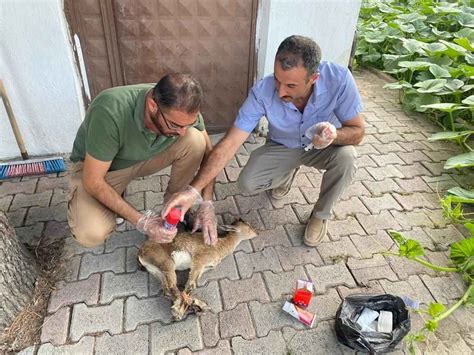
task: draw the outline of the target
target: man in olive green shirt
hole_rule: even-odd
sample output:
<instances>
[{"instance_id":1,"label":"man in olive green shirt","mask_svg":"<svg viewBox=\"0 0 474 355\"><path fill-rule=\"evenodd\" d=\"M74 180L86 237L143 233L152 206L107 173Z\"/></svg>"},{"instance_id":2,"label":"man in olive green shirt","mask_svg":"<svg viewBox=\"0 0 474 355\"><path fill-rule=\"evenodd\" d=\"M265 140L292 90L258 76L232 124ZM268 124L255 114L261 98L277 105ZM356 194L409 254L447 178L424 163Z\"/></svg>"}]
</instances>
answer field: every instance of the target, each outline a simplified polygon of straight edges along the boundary
<instances>
[{"instance_id":1,"label":"man in olive green shirt","mask_svg":"<svg viewBox=\"0 0 474 355\"><path fill-rule=\"evenodd\" d=\"M172 165L170 180L164 198L165 202L171 194L186 187L199 169L203 160L212 149L209 137L205 129L203 118L199 111L202 101L202 90L199 84L192 76L185 74L170 74L165 76L156 84L143 84L112 88L103 91L91 103L85 118L78 131L71 156L73 162L68 201L68 222L72 233L79 243L90 248L102 244L114 229L117 216L123 217L152 239L161 243L171 242L176 234L176 229L169 230L163 226L162 216L153 211L142 213L126 202L121 196L130 182L135 178L150 175ZM215 216L212 201L213 181L207 187L197 213L194 229L202 227L205 241L209 244L215 243L217 237Z\"/></svg>"}]
</instances>

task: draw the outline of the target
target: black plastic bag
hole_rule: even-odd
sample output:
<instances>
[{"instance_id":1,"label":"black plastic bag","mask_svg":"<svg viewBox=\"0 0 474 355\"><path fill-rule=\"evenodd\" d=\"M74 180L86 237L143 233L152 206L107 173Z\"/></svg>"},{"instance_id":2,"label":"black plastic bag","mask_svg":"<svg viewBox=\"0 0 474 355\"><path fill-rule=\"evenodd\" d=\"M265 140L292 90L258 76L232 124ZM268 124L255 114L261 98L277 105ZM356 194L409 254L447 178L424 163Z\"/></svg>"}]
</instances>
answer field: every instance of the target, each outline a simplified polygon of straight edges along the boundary
<instances>
[{"instance_id":1,"label":"black plastic bag","mask_svg":"<svg viewBox=\"0 0 474 355\"><path fill-rule=\"evenodd\" d=\"M377 295L358 294L346 297L340 305L336 315L336 320L335 327L337 338L340 342L356 350L372 353L386 352L393 350L398 343L407 335L410 330L410 316L405 304L401 298L389 294ZM390 311L393 315L393 331L390 333L383 333L366 331L362 332L361 327L356 321L364 308L369 308L375 311Z\"/></svg>"}]
</instances>

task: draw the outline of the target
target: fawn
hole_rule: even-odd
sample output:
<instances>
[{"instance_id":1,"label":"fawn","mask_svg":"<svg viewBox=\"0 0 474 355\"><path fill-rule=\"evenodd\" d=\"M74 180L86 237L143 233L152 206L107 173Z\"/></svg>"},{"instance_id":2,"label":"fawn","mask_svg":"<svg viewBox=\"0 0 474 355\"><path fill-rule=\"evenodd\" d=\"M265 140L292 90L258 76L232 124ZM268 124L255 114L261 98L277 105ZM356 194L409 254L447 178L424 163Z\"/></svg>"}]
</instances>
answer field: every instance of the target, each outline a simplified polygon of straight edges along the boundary
<instances>
[{"instance_id":1,"label":"fawn","mask_svg":"<svg viewBox=\"0 0 474 355\"><path fill-rule=\"evenodd\" d=\"M176 320L182 320L189 308L197 313L209 309L206 303L190 296L192 292L196 287L199 279L204 272L215 267L227 256L231 254L242 240L251 239L257 236L257 232L242 220L237 220L231 226L227 226L227 233L220 235L215 245L211 246L205 244L199 232L195 236L185 232L178 233L172 243L161 244L148 240L143 244L138 253L138 259L140 263L147 271L160 280L164 294L173 300L172 313ZM178 287L176 270L186 270L190 269L188 279L182 294Z\"/></svg>"}]
</instances>

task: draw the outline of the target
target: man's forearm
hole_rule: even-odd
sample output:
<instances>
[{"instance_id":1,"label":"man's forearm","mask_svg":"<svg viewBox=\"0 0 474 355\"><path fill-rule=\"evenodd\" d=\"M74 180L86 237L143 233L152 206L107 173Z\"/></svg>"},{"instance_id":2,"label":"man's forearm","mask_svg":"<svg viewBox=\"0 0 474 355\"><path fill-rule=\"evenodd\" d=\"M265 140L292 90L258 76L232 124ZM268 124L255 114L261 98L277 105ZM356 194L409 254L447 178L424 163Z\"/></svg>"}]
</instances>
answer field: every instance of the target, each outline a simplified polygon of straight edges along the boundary
<instances>
[{"instance_id":1,"label":"man's forearm","mask_svg":"<svg viewBox=\"0 0 474 355\"><path fill-rule=\"evenodd\" d=\"M92 183L88 183L87 186L85 184L86 191L93 197L108 208L130 222L135 225L138 221L142 214L124 200L105 180Z\"/></svg>"},{"instance_id":2,"label":"man's forearm","mask_svg":"<svg viewBox=\"0 0 474 355\"><path fill-rule=\"evenodd\" d=\"M355 145L360 144L364 136L364 129L360 127L342 127L337 130L337 137L332 144L335 145Z\"/></svg>"},{"instance_id":3,"label":"man's forearm","mask_svg":"<svg viewBox=\"0 0 474 355\"><path fill-rule=\"evenodd\" d=\"M235 147L229 142L224 139L215 146L204 163L196 176L190 185L197 189L198 191L202 191L205 200L208 193L210 188L210 194L212 199L213 181L219 173L233 156L239 147L240 146Z\"/></svg>"}]
</instances>

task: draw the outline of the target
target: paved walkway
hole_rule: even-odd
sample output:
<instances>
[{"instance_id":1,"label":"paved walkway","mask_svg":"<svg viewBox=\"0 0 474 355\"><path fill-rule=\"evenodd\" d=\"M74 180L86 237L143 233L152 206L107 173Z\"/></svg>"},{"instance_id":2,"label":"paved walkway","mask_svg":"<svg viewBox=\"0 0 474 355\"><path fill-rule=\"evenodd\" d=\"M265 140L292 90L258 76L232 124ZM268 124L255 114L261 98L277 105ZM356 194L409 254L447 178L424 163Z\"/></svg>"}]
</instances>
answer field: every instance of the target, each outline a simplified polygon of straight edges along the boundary
<instances>
[{"instance_id":1,"label":"paved walkway","mask_svg":"<svg viewBox=\"0 0 474 355\"><path fill-rule=\"evenodd\" d=\"M443 163L457 147L443 143L429 143L426 138L438 129L426 119L409 117L400 110L396 93L381 89L385 82L369 72L356 72L356 78L364 100L368 132L363 145L356 147L360 156L357 178L335 209L329 228L329 239L316 248L308 248L301 244L304 226L317 196L321 173L305 167L300 171L289 196L278 202L271 200L266 193L253 196L241 196L235 182L250 153L263 143L263 139L254 137L244 145L219 178L216 187L216 209L222 220L228 223L240 216L262 231L259 237L241 244L236 252L203 277L199 293L213 311L200 317L190 316L185 322L171 322L170 302L162 296L159 284L145 272L137 270L136 253L144 237L135 231L118 232L101 247L91 250L78 247L69 235L66 223L67 174L5 182L0 185L0 209L8 211L8 215L18 234L26 242L37 243L40 236L67 238L64 253L68 273L52 293L41 337L41 346L26 348L25 353L49 354L54 353L172 353L185 354L202 351L207 354L246 353L297 354L310 352L320 354L353 353L349 348L339 345L334 334L334 315L343 297L355 292L383 292L409 296L426 304L434 300L451 303L463 293L464 285L459 277L433 273L417 264L377 254L394 246L385 230L396 229L426 245L428 260L437 263L447 263L447 244L464 238L462 233L443 219L436 192L464 182L466 177L443 171ZM444 321L429 347L433 353L469 354L474 346L472 311L462 309ZM282 304L291 292L298 277L313 280L317 289L309 310L316 313L317 320L313 329L307 329L281 311ZM139 209L160 208L169 175L165 172L161 175L134 181L127 190L127 199ZM417 330L423 322L415 315L411 326Z\"/></svg>"}]
</instances>

